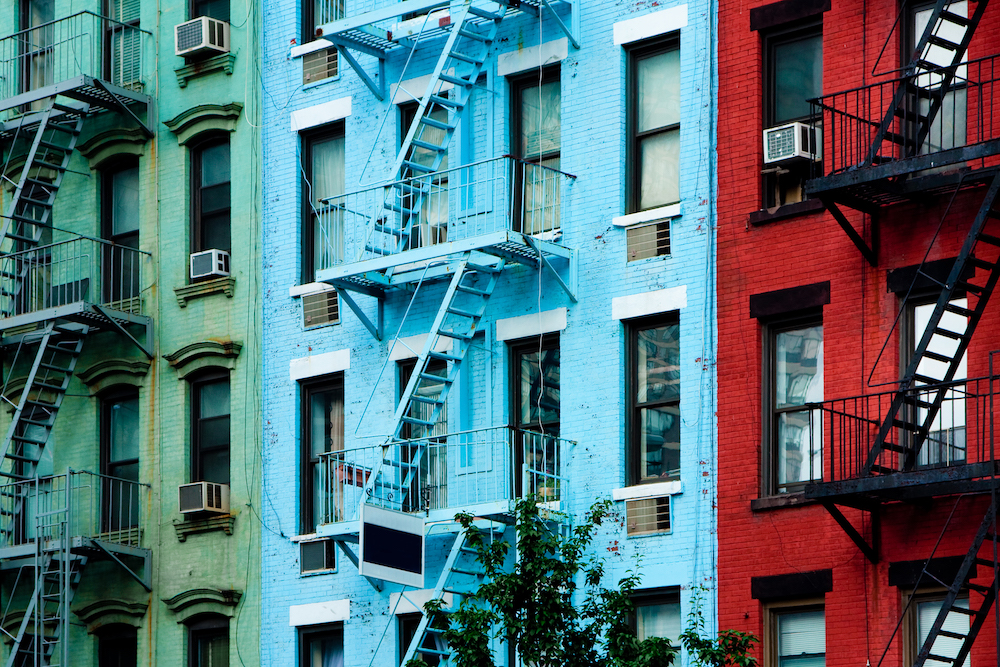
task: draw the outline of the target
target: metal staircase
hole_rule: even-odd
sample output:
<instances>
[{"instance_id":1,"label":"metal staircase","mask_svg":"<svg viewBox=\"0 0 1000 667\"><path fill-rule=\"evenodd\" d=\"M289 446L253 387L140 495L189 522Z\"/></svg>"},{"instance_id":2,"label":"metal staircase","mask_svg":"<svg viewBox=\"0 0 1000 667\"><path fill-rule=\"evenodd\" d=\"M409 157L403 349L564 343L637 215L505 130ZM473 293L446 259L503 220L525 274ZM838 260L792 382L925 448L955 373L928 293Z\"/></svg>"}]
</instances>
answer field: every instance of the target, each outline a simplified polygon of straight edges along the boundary
<instances>
[{"instance_id":1,"label":"metal staircase","mask_svg":"<svg viewBox=\"0 0 1000 667\"><path fill-rule=\"evenodd\" d=\"M984 199L938 299L922 337L917 344L862 469L862 475L885 474L911 470L915 467L918 455L951 387L947 384L954 380L960 363L1000 277L1000 237L985 232L989 220L1000 221L1000 209L998 199L1000 192L1000 171L995 171L988 185ZM945 364L943 377L930 377L921 373L921 366L927 360ZM941 324L946 313L957 314L967 322L963 330L956 330ZM947 355L933 351L934 342L943 338L954 341L954 351ZM883 460L883 454L897 452L900 466L896 467ZM968 308L951 302L961 293L968 297ZM918 394L914 387L922 387Z\"/></svg>"},{"instance_id":2,"label":"metal staircase","mask_svg":"<svg viewBox=\"0 0 1000 667\"><path fill-rule=\"evenodd\" d=\"M946 94L955 87L958 69L966 55L971 40L988 4L988 0L969 4L975 8L972 17L967 18L948 10L953 0L937 0L922 34L895 90L890 105L876 131L865 162L862 166L869 166L893 159L889 156L905 158L917 155L931 131L931 127L942 108ZM951 54L942 66L927 60L930 49ZM944 36L954 31L962 34L961 40L957 42ZM899 121L903 123L902 131L893 131ZM918 85L923 78L929 85ZM885 141L896 146L885 146Z\"/></svg>"},{"instance_id":3,"label":"metal staircase","mask_svg":"<svg viewBox=\"0 0 1000 667\"><path fill-rule=\"evenodd\" d=\"M458 533L433 593L431 600L439 602L442 606L430 613L426 608L421 610L422 618L401 661L401 666L404 667L419 654L431 654L439 657L438 667L448 667L452 664L450 651L444 638L444 632L448 629L447 618L449 611L443 607L446 593L453 596L450 608L457 608L462 597L476 592L485 579L485 575L477 559L477 550L469 543L474 534L481 539L482 535L476 527L472 526Z\"/></svg>"},{"instance_id":4,"label":"metal staircase","mask_svg":"<svg viewBox=\"0 0 1000 667\"><path fill-rule=\"evenodd\" d=\"M471 345L492 294L496 287L506 260L466 251L458 262L437 314L398 404L393 420L394 426L389 442L407 441L412 443L409 456L405 460L383 459L376 475L370 477L366 485L366 497L384 506L400 509L407 506L407 496L420 467L420 459L459 373L461 365ZM433 361L450 362L445 376L428 373L428 364ZM445 340L452 340L450 351L440 351ZM411 298L417 298L418 289Z\"/></svg>"}]
</instances>

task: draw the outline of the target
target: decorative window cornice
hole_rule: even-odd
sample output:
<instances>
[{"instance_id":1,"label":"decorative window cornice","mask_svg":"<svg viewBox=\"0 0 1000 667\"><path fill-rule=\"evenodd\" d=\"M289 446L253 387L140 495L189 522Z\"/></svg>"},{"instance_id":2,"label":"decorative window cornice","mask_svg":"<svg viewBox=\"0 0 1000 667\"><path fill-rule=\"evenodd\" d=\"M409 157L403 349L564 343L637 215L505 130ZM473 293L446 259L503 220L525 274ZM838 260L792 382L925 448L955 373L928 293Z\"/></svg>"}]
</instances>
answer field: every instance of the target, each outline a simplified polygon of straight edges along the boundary
<instances>
[{"instance_id":1,"label":"decorative window cornice","mask_svg":"<svg viewBox=\"0 0 1000 667\"><path fill-rule=\"evenodd\" d=\"M183 624L197 616L208 614L220 615L231 618L242 596L242 591L236 590L225 590L205 588L198 588L185 591L170 598L162 599L167 608L176 615L177 624Z\"/></svg>"},{"instance_id":2,"label":"decorative window cornice","mask_svg":"<svg viewBox=\"0 0 1000 667\"><path fill-rule=\"evenodd\" d=\"M79 151L88 161L91 169L99 169L105 161L124 155L137 156L142 156L148 138L142 130L137 128L116 128L96 133L76 146Z\"/></svg>"},{"instance_id":3,"label":"decorative window cornice","mask_svg":"<svg viewBox=\"0 0 1000 667\"><path fill-rule=\"evenodd\" d=\"M138 628L142 626L142 622L148 607L148 601L139 602L116 599L104 599L73 611L87 627L88 633L93 634L103 627L115 624L123 624Z\"/></svg>"},{"instance_id":4,"label":"decorative window cornice","mask_svg":"<svg viewBox=\"0 0 1000 667\"><path fill-rule=\"evenodd\" d=\"M227 53L191 63L174 69L179 87L185 88L190 80L194 78L218 71L223 71L228 75L232 75L235 67L236 55L233 53Z\"/></svg>"},{"instance_id":5,"label":"decorative window cornice","mask_svg":"<svg viewBox=\"0 0 1000 667\"><path fill-rule=\"evenodd\" d=\"M89 393L93 396L110 387L118 385L127 385L141 388L143 380L150 368L150 361L145 359L129 359L113 358L97 362L77 373L77 377L87 386Z\"/></svg>"},{"instance_id":6,"label":"decorative window cornice","mask_svg":"<svg viewBox=\"0 0 1000 667\"><path fill-rule=\"evenodd\" d=\"M244 105L235 102L224 105L210 104L198 105L182 112L172 119L163 122L165 126L176 136L180 145L186 145L194 138L206 132L215 131L234 132L243 106Z\"/></svg>"},{"instance_id":7,"label":"decorative window cornice","mask_svg":"<svg viewBox=\"0 0 1000 667\"><path fill-rule=\"evenodd\" d=\"M241 342L235 341L215 341L207 340L193 343L183 347L172 353L162 356L177 371L179 380L184 380L193 374L205 368L224 368L230 370L234 370L236 360L243 346Z\"/></svg>"}]
</instances>

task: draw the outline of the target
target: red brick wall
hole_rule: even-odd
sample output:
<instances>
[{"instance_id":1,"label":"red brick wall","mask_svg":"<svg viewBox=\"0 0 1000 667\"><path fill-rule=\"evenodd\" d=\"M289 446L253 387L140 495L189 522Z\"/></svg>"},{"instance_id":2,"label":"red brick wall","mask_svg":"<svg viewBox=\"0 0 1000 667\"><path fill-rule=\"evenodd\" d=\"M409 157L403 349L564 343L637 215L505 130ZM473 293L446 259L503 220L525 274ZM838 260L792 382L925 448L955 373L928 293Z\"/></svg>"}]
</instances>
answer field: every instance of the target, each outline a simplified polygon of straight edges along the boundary
<instances>
[{"instance_id":1,"label":"red brick wall","mask_svg":"<svg viewBox=\"0 0 1000 667\"><path fill-rule=\"evenodd\" d=\"M823 309L826 399L877 391L868 387L868 376L898 312L899 300L886 289L886 270L920 263L940 220L948 198L886 209L879 222L880 249L878 266L870 267L829 213L816 213L756 226L749 225L748 215L761 207L761 38L750 30L750 8L764 4L758 0L721 0L719 10L718 271L719 495L718 518L720 627L763 633L762 605L751 597L751 577L833 568L833 591L825 595L828 667L863 667L867 658L874 667L888 645L891 649L883 665L902 665L900 638L889 641L901 613L901 592L887 583L889 562L928 558L956 499L945 498L919 504L888 506L881 514L881 562L872 566L822 507L812 505L751 512L750 502L761 494L761 327L748 313L751 294L830 280L832 302ZM872 82L871 71L895 19L899 7L885 0L835 0L824 16L824 92L829 93ZM959 196L931 251L928 259L950 258L958 252L983 194L975 191ZM938 551L938 556L964 555L983 513L982 498L963 500ZM969 376L985 376L988 350L1000 348L1000 298L994 297L969 349ZM990 7L969 52L972 58L1000 51L1000 7ZM971 666L996 664L994 618L989 618L974 648ZM898 376L898 333L894 332L872 382L886 382ZM893 36L878 69L885 72L898 63L898 34ZM858 529L871 536L870 520L857 510L843 510ZM845 209L854 226L869 237L871 220Z\"/></svg>"}]
</instances>

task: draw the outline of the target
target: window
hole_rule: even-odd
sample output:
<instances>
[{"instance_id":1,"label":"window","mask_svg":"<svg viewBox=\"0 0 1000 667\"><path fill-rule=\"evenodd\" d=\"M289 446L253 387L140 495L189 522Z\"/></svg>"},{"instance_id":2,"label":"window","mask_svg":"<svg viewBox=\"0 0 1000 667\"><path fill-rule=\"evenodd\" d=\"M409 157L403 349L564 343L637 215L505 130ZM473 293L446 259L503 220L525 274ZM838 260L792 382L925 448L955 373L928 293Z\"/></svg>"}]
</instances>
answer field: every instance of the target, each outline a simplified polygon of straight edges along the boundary
<instances>
[{"instance_id":1,"label":"window","mask_svg":"<svg viewBox=\"0 0 1000 667\"><path fill-rule=\"evenodd\" d=\"M447 432L447 403L441 409L430 435L422 444L424 448L419 467L420 474L414 478L407 495L404 512L447 507L447 440L443 437ZM435 405L414 400L411 404L408 415L417 419L430 420ZM400 398L416 366L416 359L398 363ZM447 363L439 359L430 359L423 375L446 377L448 372ZM441 394L442 386L424 381L419 384L413 395L420 397L436 397ZM402 455L410 462L417 454L417 445L402 445ZM410 425L404 425L401 435L404 440L414 436Z\"/></svg>"},{"instance_id":2,"label":"window","mask_svg":"<svg viewBox=\"0 0 1000 667\"><path fill-rule=\"evenodd\" d=\"M335 545L333 540L319 540L300 543L300 574L310 574L328 572L336 571L336 562Z\"/></svg>"},{"instance_id":3,"label":"window","mask_svg":"<svg viewBox=\"0 0 1000 667\"><path fill-rule=\"evenodd\" d=\"M629 94L630 112L629 120L631 184L631 211L639 211L654 208L679 201L680 111L680 60L679 39L675 38L629 50L630 84Z\"/></svg>"},{"instance_id":4,"label":"window","mask_svg":"<svg viewBox=\"0 0 1000 667\"><path fill-rule=\"evenodd\" d=\"M804 404L823 401L823 330L821 315L794 318L774 323L767 326L767 347L764 367L766 372L765 391L767 410L764 418L765 448L767 465L764 472L767 494L802 491L807 482L822 479L822 426L821 411L805 409Z\"/></svg>"},{"instance_id":5,"label":"window","mask_svg":"<svg viewBox=\"0 0 1000 667\"><path fill-rule=\"evenodd\" d=\"M33 29L22 38L18 39L21 52L21 92L27 92L54 83L51 59L53 58L52 50L55 39L55 26L47 24L55 20L55 0L21 0L20 9L21 30ZM45 101L41 100L32 104L25 111L42 109Z\"/></svg>"},{"instance_id":6,"label":"window","mask_svg":"<svg viewBox=\"0 0 1000 667\"><path fill-rule=\"evenodd\" d=\"M515 229L527 234L536 234L555 231L559 228L560 194L560 174L554 171L560 169L561 141L561 102L560 71L557 67L543 70L540 75L536 74L512 82L513 133L512 144L515 156L527 162L517 167L515 178L521 199L515 212Z\"/></svg>"},{"instance_id":7,"label":"window","mask_svg":"<svg viewBox=\"0 0 1000 667\"><path fill-rule=\"evenodd\" d=\"M398 650L399 654L397 662L401 663L415 635L423 616L419 613L398 614ZM423 661L430 667L437 667L440 662L440 655L435 653L423 653L419 652L414 655L414 659ZM435 635L425 635L420 648L435 650L444 650L448 647L441 639L443 645L437 645L435 641Z\"/></svg>"},{"instance_id":8,"label":"window","mask_svg":"<svg viewBox=\"0 0 1000 667\"><path fill-rule=\"evenodd\" d=\"M764 127L769 128L795 121L818 122L818 118L814 118L808 100L822 95L822 24L813 20L770 32L764 36ZM784 163L764 169L764 208L771 208L805 200L804 184L811 174L811 162L801 161Z\"/></svg>"},{"instance_id":9,"label":"window","mask_svg":"<svg viewBox=\"0 0 1000 667\"><path fill-rule=\"evenodd\" d=\"M188 667L229 667L229 618L215 615L200 616L188 626L189 636Z\"/></svg>"},{"instance_id":10,"label":"window","mask_svg":"<svg viewBox=\"0 0 1000 667\"><path fill-rule=\"evenodd\" d=\"M140 426L138 393L132 388L101 399L101 473L107 476L103 483L102 522L104 531L115 531L138 525L139 497L138 483L139 479Z\"/></svg>"},{"instance_id":11,"label":"window","mask_svg":"<svg viewBox=\"0 0 1000 667\"><path fill-rule=\"evenodd\" d=\"M670 256L670 221L665 221L631 227L627 229L627 262L636 261L642 259L661 256Z\"/></svg>"},{"instance_id":12,"label":"window","mask_svg":"<svg viewBox=\"0 0 1000 667\"><path fill-rule=\"evenodd\" d=\"M97 637L98 647L98 667L137 667L137 631L135 627L121 624L114 624L101 628Z\"/></svg>"},{"instance_id":13,"label":"window","mask_svg":"<svg viewBox=\"0 0 1000 667\"><path fill-rule=\"evenodd\" d=\"M520 475L518 475L516 493L520 496L523 492L535 493L545 498L557 498L554 475L558 475L559 469L558 439L545 436L558 436L560 427L560 355L558 334L552 334L511 344L511 424L517 431L515 447L515 470L521 471L526 462L530 479L529 489L522 489Z\"/></svg>"},{"instance_id":14,"label":"window","mask_svg":"<svg viewBox=\"0 0 1000 667\"><path fill-rule=\"evenodd\" d=\"M116 85L139 91L142 85L141 58L141 35L139 31L140 3L133 0L107 0L107 17L113 20L106 22L104 72L105 79Z\"/></svg>"},{"instance_id":15,"label":"window","mask_svg":"<svg viewBox=\"0 0 1000 667\"><path fill-rule=\"evenodd\" d=\"M405 178L420 178L420 186L428 191L423 195L418 215L412 224L409 249L446 242L449 213L448 168L448 152L444 151L439 164L435 167L436 151L413 145L408 156L409 161L435 169L434 175L428 175L421 171L407 170L404 174ZM400 145L404 140L415 118L418 106L416 102L399 106L400 120ZM446 130L425 125L420 135L420 141L435 145L443 145L446 141ZM440 105L435 105L428 117L435 122L449 124L448 111ZM406 197L402 207L412 210L415 203Z\"/></svg>"},{"instance_id":16,"label":"window","mask_svg":"<svg viewBox=\"0 0 1000 667\"><path fill-rule=\"evenodd\" d=\"M632 600L635 609L634 616L636 634L639 641L652 637L660 637L669 639L674 646L679 646L679 637L681 633L681 614L679 590L675 589L637 591Z\"/></svg>"},{"instance_id":17,"label":"window","mask_svg":"<svg viewBox=\"0 0 1000 667\"><path fill-rule=\"evenodd\" d=\"M299 640L299 667L343 667L344 663L343 631L341 626L323 626L318 628L300 629Z\"/></svg>"},{"instance_id":18,"label":"window","mask_svg":"<svg viewBox=\"0 0 1000 667\"><path fill-rule=\"evenodd\" d=\"M344 0L303 0L302 11L303 22L302 29L302 44L306 44L316 39L318 27L345 17ZM337 48L328 48L311 52L303 57L303 85L337 76L339 71L339 62Z\"/></svg>"},{"instance_id":19,"label":"window","mask_svg":"<svg viewBox=\"0 0 1000 667\"><path fill-rule=\"evenodd\" d=\"M765 661L768 667L825 667L825 618L823 608L814 606L798 606L796 607L772 607L767 610L766 619L767 625L765 639Z\"/></svg>"},{"instance_id":20,"label":"window","mask_svg":"<svg viewBox=\"0 0 1000 667\"><path fill-rule=\"evenodd\" d=\"M629 428L629 448L628 455L630 484L680 479L680 382L679 325L674 318L634 322L627 325L629 370L628 386Z\"/></svg>"},{"instance_id":21,"label":"window","mask_svg":"<svg viewBox=\"0 0 1000 667\"><path fill-rule=\"evenodd\" d=\"M139 255L133 250L139 248L139 170L137 162L130 161L113 169L106 170L102 175L102 237L113 244L104 246L103 251L102 281L104 302L112 304L122 310L134 310L124 302L139 296L141 288Z\"/></svg>"},{"instance_id":22,"label":"window","mask_svg":"<svg viewBox=\"0 0 1000 667\"><path fill-rule=\"evenodd\" d=\"M302 427L301 534L313 533L319 523L343 520L342 496L326 482L332 481L334 471L330 466L331 460L327 458L325 466L321 457L324 453L344 450L344 389L342 375L302 385Z\"/></svg>"},{"instance_id":23,"label":"window","mask_svg":"<svg viewBox=\"0 0 1000 667\"><path fill-rule=\"evenodd\" d=\"M344 202L340 200L323 201L345 192L345 146L344 127L341 123L320 133L308 134L303 137L303 282L314 282L316 270L330 267L344 260Z\"/></svg>"},{"instance_id":24,"label":"window","mask_svg":"<svg viewBox=\"0 0 1000 667\"><path fill-rule=\"evenodd\" d=\"M904 634L907 638L905 647L909 657L904 659L907 664L912 664L925 641L942 607L944 596L944 592L937 594L919 594L913 597L905 619ZM939 634L934 640L930 653L936 656L953 659L957 657L963 643L962 639ZM951 610L946 617L941 630L962 636L970 634L970 614ZM969 600L966 596L955 600L954 607L969 610ZM967 657L958 667L968 667L969 662Z\"/></svg>"},{"instance_id":25,"label":"window","mask_svg":"<svg viewBox=\"0 0 1000 667\"><path fill-rule=\"evenodd\" d=\"M190 9L190 17L195 18L205 16L226 22L230 22L230 5L229 0L191 0Z\"/></svg>"},{"instance_id":26,"label":"window","mask_svg":"<svg viewBox=\"0 0 1000 667\"><path fill-rule=\"evenodd\" d=\"M230 383L228 372L225 376L213 375L204 377L192 383L192 481L207 481L225 484L230 483Z\"/></svg>"},{"instance_id":27,"label":"window","mask_svg":"<svg viewBox=\"0 0 1000 667\"><path fill-rule=\"evenodd\" d=\"M947 392L928 434L918 453L917 465L925 467L966 463L966 402L960 386ZM923 297L911 298L905 310L904 343L902 358L905 368L911 360L916 346L926 331L931 316L936 306L937 294L928 294ZM931 337L928 352L953 358L959 344L959 339L937 334ZM916 371L921 376L943 381L949 364L927 357L923 357ZM967 318L956 313L944 311L938 329L964 334L968 324ZM911 412L905 415L907 422L922 424L928 412L923 408L910 408ZM954 379L967 378L967 355L963 354L958 364ZM951 300L950 304L962 308L969 308L966 297ZM925 383L918 381L914 383L918 387Z\"/></svg>"},{"instance_id":28,"label":"window","mask_svg":"<svg viewBox=\"0 0 1000 667\"><path fill-rule=\"evenodd\" d=\"M230 147L228 136L210 140L195 147L192 151L192 252L213 249L230 251L231 245L230 227L231 217L230 180L231 176Z\"/></svg>"}]
</instances>

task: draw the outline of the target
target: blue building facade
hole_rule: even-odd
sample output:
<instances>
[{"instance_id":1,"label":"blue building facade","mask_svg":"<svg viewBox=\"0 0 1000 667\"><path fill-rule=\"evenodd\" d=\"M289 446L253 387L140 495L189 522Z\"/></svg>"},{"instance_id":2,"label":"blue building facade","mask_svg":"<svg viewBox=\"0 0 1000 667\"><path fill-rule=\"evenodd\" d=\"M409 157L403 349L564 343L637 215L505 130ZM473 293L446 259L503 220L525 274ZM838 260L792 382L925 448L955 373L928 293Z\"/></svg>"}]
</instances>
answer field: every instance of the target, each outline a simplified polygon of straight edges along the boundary
<instances>
[{"instance_id":1,"label":"blue building facade","mask_svg":"<svg viewBox=\"0 0 1000 667\"><path fill-rule=\"evenodd\" d=\"M580 0L506 7L493 3L347 2L273 2L264 7L264 486L262 663L288 665L293 654L306 664L388 667L415 653L422 603L433 597L456 541L454 513L468 509L499 533L515 498L532 492L561 515L580 518L597 498L611 497L620 520L603 526L593 548L607 559L609 583L633 569L640 572L639 633L676 637L697 597L709 628L715 625L715 425L714 12L709 1L614 4ZM360 505L421 516L425 527L424 577L406 587L379 579L377 565L358 574ZM512 659L498 646L498 664Z\"/></svg>"}]
</instances>

